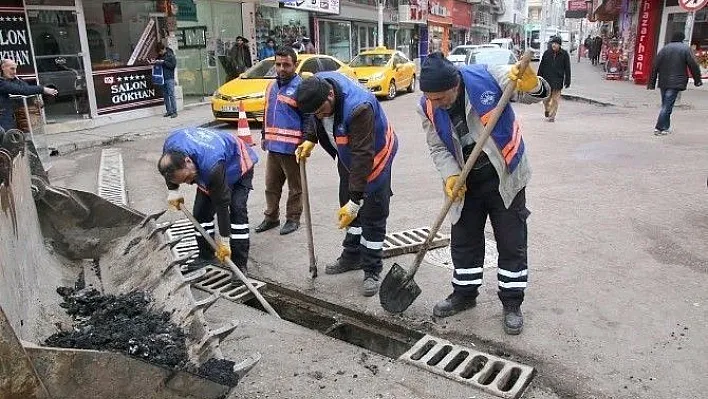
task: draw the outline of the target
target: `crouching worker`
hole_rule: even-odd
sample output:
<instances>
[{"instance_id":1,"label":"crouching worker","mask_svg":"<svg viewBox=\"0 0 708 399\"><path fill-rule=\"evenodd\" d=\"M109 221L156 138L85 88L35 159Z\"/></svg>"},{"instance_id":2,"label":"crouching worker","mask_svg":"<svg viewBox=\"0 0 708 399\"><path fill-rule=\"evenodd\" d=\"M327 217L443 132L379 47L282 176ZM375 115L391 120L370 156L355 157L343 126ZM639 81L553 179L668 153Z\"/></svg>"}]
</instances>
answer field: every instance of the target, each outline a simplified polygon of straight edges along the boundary
<instances>
[{"instance_id":1,"label":"crouching worker","mask_svg":"<svg viewBox=\"0 0 708 399\"><path fill-rule=\"evenodd\" d=\"M170 209L179 210L184 203L184 197L178 190L180 183L197 184L197 188L193 211L195 218L207 232L213 235L215 231L214 214L218 225L218 233L214 236L218 247L215 253L202 236L197 234L199 254L197 259L188 265L188 270L193 271L214 262L214 256L222 263L229 257L240 270L246 274L249 248L249 229L247 209L248 194L252 189L253 167L258 160L257 156L244 142L228 133L201 128L186 128L172 132L165 141L162 155L158 163L158 169L165 179L169 191L168 202Z\"/></svg>"}]
</instances>

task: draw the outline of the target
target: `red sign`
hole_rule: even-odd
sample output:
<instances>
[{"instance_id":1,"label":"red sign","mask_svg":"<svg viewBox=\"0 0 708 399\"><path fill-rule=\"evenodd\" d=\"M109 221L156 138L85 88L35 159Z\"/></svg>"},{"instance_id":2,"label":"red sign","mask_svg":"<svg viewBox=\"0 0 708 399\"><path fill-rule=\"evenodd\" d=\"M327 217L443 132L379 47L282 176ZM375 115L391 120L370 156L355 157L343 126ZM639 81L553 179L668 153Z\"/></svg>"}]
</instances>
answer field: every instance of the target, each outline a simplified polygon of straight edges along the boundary
<instances>
[{"instance_id":1,"label":"red sign","mask_svg":"<svg viewBox=\"0 0 708 399\"><path fill-rule=\"evenodd\" d=\"M567 10L570 11L584 11L587 9L587 5L585 1L586 0L569 0L567 4Z\"/></svg>"},{"instance_id":2,"label":"red sign","mask_svg":"<svg viewBox=\"0 0 708 399\"><path fill-rule=\"evenodd\" d=\"M708 0L679 0L679 5L684 9L690 12L697 11L701 9L707 5L708 4Z\"/></svg>"},{"instance_id":3,"label":"red sign","mask_svg":"<svg viewBox=\"0 0 708 399\"><path fill-rule=\"evenodd\" d=\"M657 22L658 17L657 12L660 7L660 0L642 0L639 11L638 31L636 36L635 53L633 67L633 77L636 84L646 84L650 76L653 57L656 45L656 30L659 24Z\"/></svg>"},{"instance_id":4,"label":"red sign","mask_svg":"<svg viewBox=\"0 0 708 399\"><path fill-rule=\"evenodd\" d=\"M472 23L472 4L466 2L458 1L454 1L452 7L452 23L454 27L465 29L469 29Z\"/></svg>"}]
</instances>

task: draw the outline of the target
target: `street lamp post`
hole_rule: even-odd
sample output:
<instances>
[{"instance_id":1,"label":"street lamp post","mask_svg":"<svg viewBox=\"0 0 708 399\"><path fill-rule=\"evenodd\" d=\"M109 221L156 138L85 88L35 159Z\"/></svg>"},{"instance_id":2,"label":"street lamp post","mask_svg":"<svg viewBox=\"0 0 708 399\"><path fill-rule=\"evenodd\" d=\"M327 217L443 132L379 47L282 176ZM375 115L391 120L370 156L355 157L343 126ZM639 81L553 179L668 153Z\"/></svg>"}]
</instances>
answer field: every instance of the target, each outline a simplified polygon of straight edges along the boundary
<instances>
[{"instance_id":1,"label":"street lamp post","mask_svg":"<svg viewBox=\"0 0 708 399\"><path fill-rule=\"evenodd\" d=\"M384 5L384 1L386 0L378 0L378 46L381 47L384 45L384 36L383 21Z\"/></svg>"}]
</instances>

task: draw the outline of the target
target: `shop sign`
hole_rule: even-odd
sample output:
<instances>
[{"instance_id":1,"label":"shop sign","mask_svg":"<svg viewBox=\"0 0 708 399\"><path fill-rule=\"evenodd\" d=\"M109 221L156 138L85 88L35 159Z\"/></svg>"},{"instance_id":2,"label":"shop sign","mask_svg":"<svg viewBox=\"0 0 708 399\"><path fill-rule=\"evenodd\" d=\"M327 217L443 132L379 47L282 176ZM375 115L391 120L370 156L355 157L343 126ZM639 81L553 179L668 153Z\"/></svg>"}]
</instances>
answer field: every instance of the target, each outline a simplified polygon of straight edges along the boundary
<instances>
[{"instance_id":1,"label":"shop sign","mask_svg":"<svg viewBox=\"0 0 708 399\"><path fill-rule=\"evenodd\" d=\"M164 103L161 85L156 87L152 82L152 69L149 65L144 67L137 67L107 70L94 72L93 77L96 95L98 114L104 114L152 106Z\"/></svg>"},{"instance_id":2,"label":"shop sign","mask_svg":"<svg viewBox=\"0 0 708 399\"><path fill-rule=\"evenodd\" d=\"M399 22L408 23L421 23L423 24L427 22L428 8L428 0L409 0L409 4L405 5L398 5L399 17Z\"/></svg>"},{"instance_id":3,"label":"shop sign","mask_svg":"<svg viewBox=\"0 0 708 399\"><path fill-rule=\"evenodd\" d=\"M21 9L0 9L0 58L5 59L12 59L17 63L18 67L17 73L21 76L35 76L35 71L30 41L30 36L24 11Z\"/></svg>"},{"instance_id":4,"label":"shop sign","mask_svg":"<svg viewBox=\"0 0 708 399\"><path fill-rule=\"evenodd\" d=\"M333 14L340 14L340 0L283 0L282 2L285 7L290 8L298 9L306 11Z\"/></svg>"},{"instance_id":5,"label":"shop sign","mask_svg":"<svg viewBox=\"0 0 708 399\"><path fill-rule=\"evenodd\" d=\"M679 0L679 4L683 9L687 11L692 12L700 10L707 5L708 5L708 0Z\"/></svg>"},{"instance_id":6,"label":"shop sign","mask_svg":"<svg viewBox=\"0 0 708 399\"><path fill-rule=\"evenodd\" d=\"M657 23L657 9L659 2L655 0L642 0L640 5L637 37L636 40L633 70L633 76L636 84L646 84L650 76L655 47L655 31Z\"/></svg>"}]
</instances>

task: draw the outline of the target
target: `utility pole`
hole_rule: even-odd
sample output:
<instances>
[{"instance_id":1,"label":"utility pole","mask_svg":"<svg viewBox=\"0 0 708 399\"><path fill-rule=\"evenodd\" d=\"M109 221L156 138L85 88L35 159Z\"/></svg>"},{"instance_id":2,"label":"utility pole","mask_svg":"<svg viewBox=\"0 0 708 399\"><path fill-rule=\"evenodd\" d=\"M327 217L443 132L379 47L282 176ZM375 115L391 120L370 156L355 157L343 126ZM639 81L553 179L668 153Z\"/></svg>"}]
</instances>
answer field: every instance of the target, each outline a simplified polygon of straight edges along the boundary
<instances>
[{"instance_id":1,"label":"utility pole","mask_svg":"<svg viewBox=\"0 0 708 399\"><path fill-rule=\"evenodd\" d=\"M383 48L384 44L384 32L383 21L384 5L384 1L386 0L378 0L378 46Z\"/></svg>"}]
</instances>

